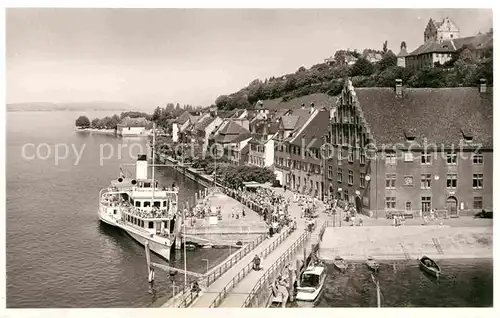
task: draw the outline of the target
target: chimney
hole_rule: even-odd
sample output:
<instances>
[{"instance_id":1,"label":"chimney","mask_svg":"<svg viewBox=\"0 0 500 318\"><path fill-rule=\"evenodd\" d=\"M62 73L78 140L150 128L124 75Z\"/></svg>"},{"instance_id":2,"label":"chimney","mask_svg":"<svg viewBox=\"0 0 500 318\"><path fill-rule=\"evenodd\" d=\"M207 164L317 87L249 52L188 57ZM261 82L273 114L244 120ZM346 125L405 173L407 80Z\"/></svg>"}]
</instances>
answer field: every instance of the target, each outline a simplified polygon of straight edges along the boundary
<instances>
[{"instance_id":1,"label":"chimney","mask_svg":"<svg viewBox=\"0 0 500 318\"><path fill-rule=\"evenodd\" d=\"M396 79L395 81L396 83L395 88L396 96L401 97L402 97L402 80L400 79Z\"/></svg>"},{"instance_id":2,"label":"chimney","mask_svg":"<svg viewBox=\"0 0 500 318\"><path fill-rule=\"evenodd\" d=\"M479 88L480 93L486 93L487 91L487 84L486 79L482 78L480 80L480 90Z\"/></svg>"},{"instance_id":3,"label":"chimney","mask_svg":"<svg viewBox=\"0 0 500 318\"><path fill-rule=\"evenodd\" d=\"M143 180L147 179L148 173L147 175L148 167L147 156L143 154L139 154L138 157L136 164L136 179L139 180Z\"/></svg>"},{"instance_id":4,"label":"chimney","mask_svg":"<svg viewBox=\"0 0 500 318\"><path fill-rule=\"evenodd\" d=\"M313 101L310 105L310 114L312 114L314 112L315 108L314 102Z\"/></svg>"}]
</instances>

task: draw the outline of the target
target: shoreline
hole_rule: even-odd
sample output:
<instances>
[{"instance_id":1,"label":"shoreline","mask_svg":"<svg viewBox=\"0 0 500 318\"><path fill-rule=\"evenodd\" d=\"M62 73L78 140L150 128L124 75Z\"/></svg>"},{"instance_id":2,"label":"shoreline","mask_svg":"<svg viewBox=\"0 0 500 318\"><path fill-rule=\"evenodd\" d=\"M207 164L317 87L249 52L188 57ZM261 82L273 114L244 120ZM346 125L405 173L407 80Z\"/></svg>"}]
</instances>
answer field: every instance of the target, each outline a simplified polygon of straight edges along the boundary
<instances>
[{"instance_id":1,"label":"shoreline","mask_svg":"<svg viewBox=\"0 0 500 318\"><path fill-rule=\"evenodd\" d=\"M109 135L116 135L116 130L114 129L101 129L91 128L87 128L81 129L77 128L76 127L75 132L82 133L94 134Z\"/></svg>"},{"instance_id":2,"label":"shoreline","mask_svg":"<svg viewBox=\"0 0 500 318\"><path fill-rule=\"evenodd\" d=\"M486 255L486 253L479 253L478 255L466 254L453 254L447 255L433 254L429 253L425 255L435 260L471 260L473 259L485 261L485 260L492 261L494 258L492 252L490 255ZM418 258L410 258L408 259L403 256L391 255L370 255L377 261L381 264L386 264L387 262L400 261L418 261ZM342 256L344 260L353 262L354 263L364 264L366 257L358 255L353 256ZM321 253L319 257L323 262L329 264L333 264L334 259L330 258L326 259L321 257Z\"/></svg>"}]
</instances>

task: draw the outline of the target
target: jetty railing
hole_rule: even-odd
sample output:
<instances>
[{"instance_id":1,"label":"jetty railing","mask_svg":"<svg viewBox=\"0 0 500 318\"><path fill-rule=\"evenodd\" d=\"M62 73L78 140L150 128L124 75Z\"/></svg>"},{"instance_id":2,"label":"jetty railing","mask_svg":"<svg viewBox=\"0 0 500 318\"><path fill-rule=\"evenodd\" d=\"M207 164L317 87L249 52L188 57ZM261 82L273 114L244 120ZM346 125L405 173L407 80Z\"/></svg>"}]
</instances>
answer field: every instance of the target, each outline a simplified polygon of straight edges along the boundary
<instances>
[{"instance_id":1,"label":"jetty railing","mask_svg":"<svg viewBox=\"0 0 500 318\"><path fill-rule=\"evenodd\" d=\"M292 246L288 248L285 252L264 274L257 282L256 284L249 294L242 306L243 307L257 307L265 300L269 298L271 291L270 286L281 272L286 264L290 262L299 249L310 239L312 232L306 231L294 242ZM324 233L328 223L324 221L319 231L318 237L321 238Z\"/></svg>"},{"instance_id":2,"label":"jetty railing","mask_svg":"<svg viewBox=\"0 0 500 318\"><path fill-rule=\"evenodd\" d=\"M240 250L236 253L231 256L222 263L214 268L201 279L201 284L205 283L207 288L209 286L225 273L235 264L248 254L267 238L267 234L263 234ZM180 308L185 308L189 306L198 295L198 293L190 290L192 289L188 286L187 288L182 291L183 296L181 297L182 299L177 307Z\"/></svg>"},{"instance_id":3,"label":"jetty railing","mask_svg":"<svg viewBox=\"0 0 500 318\"><path fill-rule=\"evenodd\" d=\"M244 278L245 278L248 273L253 270L253 259L242 269L238 273L223 289L217 296L209 307L210 308L218 307L224 299L230 290L231 290ZM263 258L264 258L277 248L277 246L281 244L290 234L288 227L283 228L284 232L269 246L261 253Z\"/></svg>"},{"instance_id":4,"label":"jetty railing","mask_svg":"<svg viewBox=\"0 0 500 318\"><path fill-rule=\"evenodd\" d=\"M242 249L241 249L229 259L224 262L225 263L220 264L218 268L213 272L206 275L207 286L209 286L225 273L230 268L257 247L261 243L267 238L267 234L265 234L260 236L255 240L248 244Z\"/></svg>"}]
</instances>

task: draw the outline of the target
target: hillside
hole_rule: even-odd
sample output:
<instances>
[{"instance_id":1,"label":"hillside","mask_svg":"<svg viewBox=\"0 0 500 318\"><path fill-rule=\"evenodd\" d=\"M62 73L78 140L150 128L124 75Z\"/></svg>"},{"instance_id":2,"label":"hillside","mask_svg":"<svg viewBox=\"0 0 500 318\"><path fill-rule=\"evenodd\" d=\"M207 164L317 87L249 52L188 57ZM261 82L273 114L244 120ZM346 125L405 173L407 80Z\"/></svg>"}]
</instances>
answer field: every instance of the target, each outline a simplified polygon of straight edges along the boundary
<instances>
[{"instance_id":1,"label":"hillside","mask_svg":"<svg viewBox=\"0 0 500 318\"><path fill-rule=\"evenodd\" d=\"M338 51L330 64L323 63L317 64L308 69L301 67L294 73L283 75L279 77L272 77L263 81L256 79L247 86L236 92L229 95L221 95L216 99L215 104L218 108L228 110L236 108L252 108L258 100L279 99L286 100L315 93L324 93L334 96L340 93L345 77L351 77L354 87L393 87L397 78L402 79L405 86L412 87L456 87L460 86L469 87L477 86L480 78L485 78L490 86L493 82L493 49L492 47L482 59L476 59L466 47L457 51L451 60L443 65L437 64L431 69L414 70L397 66L397 58L391 50L388 50L385 42L383 51L367 50L381 53L382 58L379 62L371 63L360 54L356 52ZM360 58L353 64L349 66L344 62L346 53Z\"/></svg>"},{"instance_id":2,"label":"hillside","mask_svg":"<svg viewBox=\"0 0 500 318\"><path fill-rule=\"evenodd\" d=\"M35 111L102 111L100 110L106 111L110 110L117 111L128 111L134 108L130 105L125 103L115 102L85 102L63 103L35 102L33 103L17 103L7 104L7 111L10 112Z\"/></svg>"}]
</instances>

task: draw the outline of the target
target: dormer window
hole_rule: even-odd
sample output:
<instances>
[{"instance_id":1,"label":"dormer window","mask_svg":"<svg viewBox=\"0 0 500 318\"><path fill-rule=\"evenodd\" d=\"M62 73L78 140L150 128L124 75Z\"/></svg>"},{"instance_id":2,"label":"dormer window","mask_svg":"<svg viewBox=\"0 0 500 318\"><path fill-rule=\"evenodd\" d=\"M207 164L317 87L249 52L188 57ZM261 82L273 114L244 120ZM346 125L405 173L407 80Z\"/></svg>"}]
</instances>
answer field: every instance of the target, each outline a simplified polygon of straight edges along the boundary
<instances>
[{"instance_id":1,"label":"dormer window","mask_svg":"<svg viewBox=\"0 0 500 318\"><path fill-rule=\"evenodd\" d=\"M407 130L409 131L405 131L405 137L407 142L414 142L416 138L416 135L414 131L412 130Z\"/></svg>"},{"instance_id":2,"label":"dormer window","mask_svg":"<svg viewBox=\"0 0 500 318\"><path fill-rule=\"evenodd\" d=\"M471 133L466 131L462 130L462 134L464 139L466 143L469 143L473 141L473 137Z\"/></svg>"}]
</instances>

